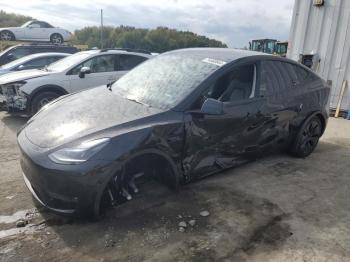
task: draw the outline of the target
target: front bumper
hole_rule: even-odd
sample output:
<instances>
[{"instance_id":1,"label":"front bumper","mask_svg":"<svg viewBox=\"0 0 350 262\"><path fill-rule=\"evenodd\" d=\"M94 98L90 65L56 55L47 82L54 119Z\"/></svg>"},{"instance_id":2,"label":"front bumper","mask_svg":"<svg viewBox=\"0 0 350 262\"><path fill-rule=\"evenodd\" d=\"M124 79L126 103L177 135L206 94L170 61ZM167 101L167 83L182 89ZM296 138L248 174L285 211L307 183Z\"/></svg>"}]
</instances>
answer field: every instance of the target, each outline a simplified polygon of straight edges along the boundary
<instances>
[{"instance_id":1,"label":"front bumper","mask_svg":"<svg viewBox=\"0 0 350 262\"><path fill-rule=\"evenodd\" d=\"M54 212L58 213L67 214L73 214L75 211L75 209L59 209L52 207L49 206L42 201L33 188L30 182L27 177L26 177L24 173L22 173L23 175L24 181L27 187L37 201L43 206L49 209Z\"/></svg>"},{"instance_id":2,"label":"front bumper","mask_svg":"<svg viewBox=\"0 0 350 262\"><path fill-rule=\"evenodd\" d=\"M100 161L88 161L82 164L76 165L62 165L54 163L47 157L47 153L41 148L34 145L27 139L23 130L18 134L18 142L21 152L21 158L20 162L23 173L24 182L36 200L42 205L54 212L65 215L82 214L96 215L99 211L100 198L105 187L110 178L113 174L112 164Z\"/></svg>"}]
</instances>

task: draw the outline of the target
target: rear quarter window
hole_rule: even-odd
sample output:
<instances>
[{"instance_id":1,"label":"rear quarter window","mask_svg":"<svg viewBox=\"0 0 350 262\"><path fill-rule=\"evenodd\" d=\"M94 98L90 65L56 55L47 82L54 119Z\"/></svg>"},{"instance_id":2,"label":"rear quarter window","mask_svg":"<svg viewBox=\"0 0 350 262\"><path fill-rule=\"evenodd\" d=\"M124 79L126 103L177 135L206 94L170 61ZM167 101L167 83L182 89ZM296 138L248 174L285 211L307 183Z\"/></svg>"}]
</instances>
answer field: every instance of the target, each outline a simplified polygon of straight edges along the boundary
<instances>
[{"instance_id":1,"label":"rear quarter window","mask_svg":"<svg viewBox=\"0 0 350 262\"><path fill-rule=\"evenodd\" d=\"M299 81L303 81L307 79L309 77L310 73L308 71L301 67L297 65L293 65L295 71Z\"/></svg>"},{"instance_id":2,"label":"rear quarter window","mask_svg":"<svg viewBox=\"0 0 350 262\"><path fill-rule=\"evenodd\" d=\"M118 58L119 63L118 64L118 70L123 71L130 70L146 60L148 59L146 58L141 56L133 55L119 55Z\"/></svg>"}]
</instances>

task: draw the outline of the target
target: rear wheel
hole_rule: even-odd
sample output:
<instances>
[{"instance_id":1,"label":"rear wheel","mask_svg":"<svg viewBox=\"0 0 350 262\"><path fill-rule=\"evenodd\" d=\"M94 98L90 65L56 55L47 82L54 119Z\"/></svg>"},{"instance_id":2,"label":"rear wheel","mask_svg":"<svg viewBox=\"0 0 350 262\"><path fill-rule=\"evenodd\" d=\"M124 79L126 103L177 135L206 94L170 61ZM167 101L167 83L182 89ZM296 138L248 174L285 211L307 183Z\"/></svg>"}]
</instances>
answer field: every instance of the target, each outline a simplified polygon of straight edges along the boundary
<instances>
[{"instance_id":1,"label":"rear wheel","mask_svg":"<svg viewBox=\"0 0 350 262\"><path fill-rule=\"evenodd\" d=\"M323 130L322 124L320 120L317 116L315 116L305 122L301 127L293 143L290 148L289 152L295 156L304 158L305 157L309 156L315 149L322 134L322 128Z\"/></svg>"},{"instance_id":2,"label":"rear wheel","mask_svg":"<svg viewBox=\"0 0 350 262\"><path fill-rule=\"evenodd\" d=\"M0 35L0 39L3 41L14 41L15 39L15 37L13 33L7 30L5 30L1 32Z\"/></svg>"},{"instance_id":3,"label":"rear wheel","mask_svg":"<svg viewBox=\"0 0 350 262\"><path fill-rule=\"evenodd\" d=\"M42 92L36 95L35 96L32 101L31 110L31 115L33 115L40 110L40 109L51 101L59 97L60 96L58 93L54 92L46 91L48 92Z\"/></svg>"},{"instance_id":4,"label":"rear wheel","mask_svg":"<svg viewBox=\"0 0 350 262\"><path fill-rule=\"evenodd\" d=\"M64 42L63 38L60 34L56 33L52 35L51 35L50 39L51 43L56 44L62 44Z\"/></svg>"}]
</instances>

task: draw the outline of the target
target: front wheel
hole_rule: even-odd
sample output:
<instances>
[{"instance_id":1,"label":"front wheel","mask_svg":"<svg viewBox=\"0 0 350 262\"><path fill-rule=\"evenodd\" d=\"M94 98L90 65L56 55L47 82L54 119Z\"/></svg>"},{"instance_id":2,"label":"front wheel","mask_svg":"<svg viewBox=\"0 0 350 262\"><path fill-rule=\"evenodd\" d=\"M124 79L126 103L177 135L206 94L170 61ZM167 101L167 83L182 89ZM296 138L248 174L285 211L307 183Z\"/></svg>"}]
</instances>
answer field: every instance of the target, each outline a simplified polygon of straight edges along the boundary
<instances>
[{"instance_id":1,"label":"front wheel","mask_svg":"<svg viewBox=\"0 0 350 262\"><path fill-rule=\"evenodd\" d=\"M3 41L14 41L15 39L15 37L13 33L9 31L5 30L6 31L2 31L0 34L0 39Z\"/></svg>"},{"instance_id":2,"label":"front wheel","mask_svg":"<svg viewBox=\"0 0 350 262\"><path fill-rule=\"evenodd\" d=\"M33 98L32 102L31 111L31 115L33 115L40 110L40 109L51 101L59 97L60 95L55 92L43 92L38 94Z\"/></svg>"},{"instance_id":3,"label":"front wheel","mask_svg":"<svg viewBox=\"0 0 350 262\"><path fill-rule=\"evenodd\" d=\"M53 34L50 38L51 43L56 44L62 44L64 42L63 38L60 34L54 33L56 34Z\"/></svg>"},{"instance_id":4,"label":"front wheel","mask_svg":"<svg viewBox=\"0 0 350 262\"><path fill-rule=\"evenodd\" d=\"M322 134L322 128L323 130L322 124L320 120L317 116L315 116L305 122L301 127L294 141L289 150L292 155L299 157L304 158L310 155L315 149L317 145Z\"/></svg>"}]
</instances>

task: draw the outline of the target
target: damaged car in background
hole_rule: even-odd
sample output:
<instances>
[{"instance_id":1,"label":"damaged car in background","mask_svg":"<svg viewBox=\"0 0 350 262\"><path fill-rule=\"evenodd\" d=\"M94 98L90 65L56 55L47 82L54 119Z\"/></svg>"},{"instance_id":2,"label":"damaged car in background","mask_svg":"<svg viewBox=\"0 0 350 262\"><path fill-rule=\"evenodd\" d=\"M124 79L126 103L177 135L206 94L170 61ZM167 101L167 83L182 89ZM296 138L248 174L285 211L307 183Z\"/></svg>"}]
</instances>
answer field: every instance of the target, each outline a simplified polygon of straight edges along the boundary
<instances>
[{"instance_id":1,"label":"damaged car in background","mask_svg":"<svg viewBox=\"0 0 350 262\"><path fill-rule=\"evenodd\" d=\"M149 180L156 180L172 188L199 178L210 175L256 158L266 152L284 149L298 157L306 157L312 153L325 129L328 117L327 104L330 90L326 83L309 69L288 59L247 51L222 48L196 48L167 52L138 66L113 84L92 89L60 98L43 107L18 133L18 141L21 151L21 166L25 183L35 198L50 210L62 214L92 214L97 216L107 208L132 199L134 195L143 190L142 185Z\"/></svg>"},{"instance_id":2,"label":"damaged car in background","mask_svg":"<svg viewBox=\"0 0 350 262\"><path fill-rule=\"evenodd\" d=\"M112 83L133 68L151 57L150 53L141 50L119 49L105 49L101 50L92 50L79 52L60 60L41 69L28 70L17 72L9 73L0 77L0 88L4 96L5 102L5 107L9 113L18 112L31 116L35 114L41 107L60 96L105 84Z\"/></svg>"},{"instance_id":3,"label":"damaged car in background","mask_svg":"<svg viewBox=\"0 0 350 262\"><path fill-rule=\"evenodd\" d=\"M31 69L42 68L69 55L70 54L64 53L40 53L36 54L29 55L13 61L7 64L0 67L0 75L4 75L13 72L27 70ZM19 108L24 108L21 102L21 98L17 92L19 89L15 86L9 86L4 88L4 91L0 86L0 106L4 106L6 99L4 95L5 94L11 104L11 98L15 101L19 100L17 106Z\"/></svg>"}]
</instances>

